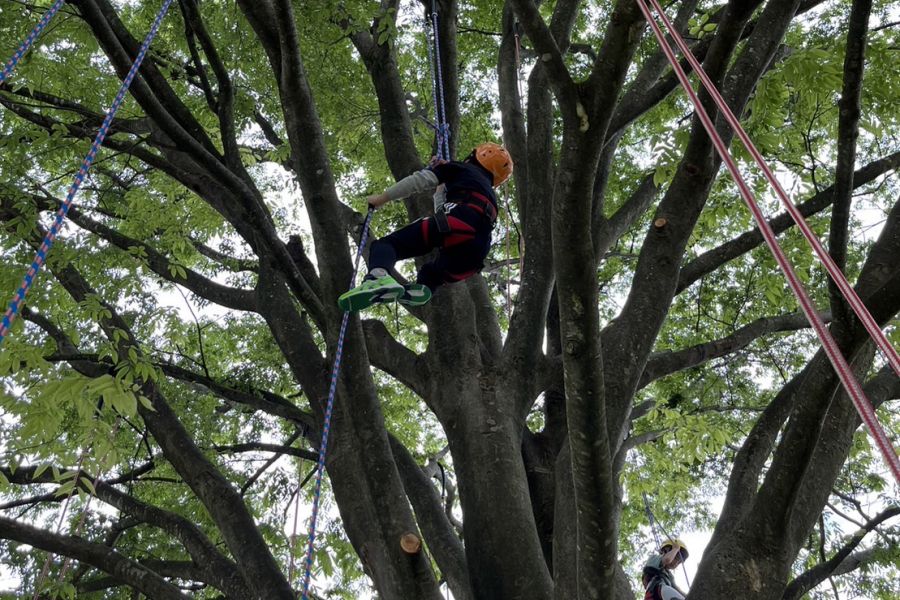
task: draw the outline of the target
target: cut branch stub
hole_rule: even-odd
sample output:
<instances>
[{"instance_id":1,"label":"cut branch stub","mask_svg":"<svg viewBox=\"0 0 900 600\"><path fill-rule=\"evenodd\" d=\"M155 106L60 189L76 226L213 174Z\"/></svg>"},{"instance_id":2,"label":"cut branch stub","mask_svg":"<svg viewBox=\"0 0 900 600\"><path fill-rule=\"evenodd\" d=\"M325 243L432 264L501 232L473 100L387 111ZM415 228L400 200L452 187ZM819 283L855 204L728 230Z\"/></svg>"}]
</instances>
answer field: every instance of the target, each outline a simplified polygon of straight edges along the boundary
<instances>
[{"instance_id":1,"label":"cut branch stub","mask_svg":"<svg viewBox=\"0 0 900 600\"><path fill-rule=\"evenodd\" d=\"M421 540L415 533L407 532L400 537L400 544L403 551L408 554L415 554L419 552L421 548Z\"/></svg>"}]
</instances>

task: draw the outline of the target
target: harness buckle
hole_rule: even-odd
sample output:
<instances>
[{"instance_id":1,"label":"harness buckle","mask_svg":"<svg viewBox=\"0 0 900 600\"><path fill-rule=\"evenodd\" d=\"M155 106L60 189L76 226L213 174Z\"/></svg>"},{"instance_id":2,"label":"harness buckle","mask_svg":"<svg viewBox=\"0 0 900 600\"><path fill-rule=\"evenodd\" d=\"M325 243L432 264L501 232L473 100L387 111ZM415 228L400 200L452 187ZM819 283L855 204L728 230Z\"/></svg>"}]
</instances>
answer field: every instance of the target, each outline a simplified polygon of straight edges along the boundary
<instances>
[{"instance_id":1,"label":"harness buckle","mask_svg":"<svg viewBox=\"0 0 900 600\"><path fill-rule=\"evenodd\" d=\"M446 204L442 204L435 210L434 215L435 220L439 233L450 233L451 230L446 211Z\"/></svg>"}]
</instances>

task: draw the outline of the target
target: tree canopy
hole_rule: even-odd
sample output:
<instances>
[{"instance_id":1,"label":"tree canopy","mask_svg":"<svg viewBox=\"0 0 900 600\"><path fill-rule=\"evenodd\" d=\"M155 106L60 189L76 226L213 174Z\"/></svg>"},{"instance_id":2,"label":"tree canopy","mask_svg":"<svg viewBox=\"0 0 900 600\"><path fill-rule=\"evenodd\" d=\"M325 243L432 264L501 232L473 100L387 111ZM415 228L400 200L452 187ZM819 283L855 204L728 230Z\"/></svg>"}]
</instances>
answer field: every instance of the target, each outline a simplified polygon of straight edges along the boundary
<instances>
[{"instance_id":1,"label":"tree canopy","mask_svg":"<svg viewBox=\"0 0 900 600\"><path fill-rule=\"evenodd\" d=\"M606 1L181 0L169 12L15 326L0 351L0 557L24 596L98 598L295 598L315 464L340 322L336 299L347 287L366 210L364 197L423 167L434 152L434 112L426 17L435 6L452 154L460 158L481 141L503 141L516 162L512 180L503 187L494 246L482 274L441 289L428 305L412 310L383 305L350 317L329 442L313 598L439 599L447 588L456 600L632 599L641 594L640 565L656 549L643 499L669 532L712 530L688 597L705 599L894 598L900 596L897 491L699 121L633 0ZM900 26L896 6L886 0L683 0L666 6L679 30L895 346L900 345L900 184ZM0 292L12 296L162 2L69 0L0 92ZM899 385L738 142L731 147L793 263L889 431L898 432ZM52 2L0 0L0 58L9 57ZM380 236L432 210L429 196L394 203L374 215L371 235ZM400 542L410 532L422 540L421 549L407 554ZM733 136L719 116L716 126L729 144ZM296 540L293 507L298 493L301 506ZM411 261L398 274L411 279Z\"/></svg>"}]
</instances>

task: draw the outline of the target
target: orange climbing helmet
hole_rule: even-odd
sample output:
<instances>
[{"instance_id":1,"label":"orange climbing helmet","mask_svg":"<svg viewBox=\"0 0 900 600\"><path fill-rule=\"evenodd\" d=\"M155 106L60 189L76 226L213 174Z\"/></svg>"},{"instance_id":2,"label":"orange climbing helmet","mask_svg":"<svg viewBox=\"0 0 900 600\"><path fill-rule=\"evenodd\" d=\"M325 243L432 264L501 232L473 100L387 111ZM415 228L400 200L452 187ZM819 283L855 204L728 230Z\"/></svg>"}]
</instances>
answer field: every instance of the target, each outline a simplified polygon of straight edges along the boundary
<instances>
[{"instance_id":1,"label":"orange climbing helmet","mask_svg":"<svg viewBox=\"0 0 900 600\"><path fill-rule=\"evenodd\" d=\"M474 150L473 154L478 163L493 174L493 186L497 187L507 180L513 171L513 162L511 157L505 148L498 144L490 142L486 142L478 145Z\"/></svg>"}]
</instances>

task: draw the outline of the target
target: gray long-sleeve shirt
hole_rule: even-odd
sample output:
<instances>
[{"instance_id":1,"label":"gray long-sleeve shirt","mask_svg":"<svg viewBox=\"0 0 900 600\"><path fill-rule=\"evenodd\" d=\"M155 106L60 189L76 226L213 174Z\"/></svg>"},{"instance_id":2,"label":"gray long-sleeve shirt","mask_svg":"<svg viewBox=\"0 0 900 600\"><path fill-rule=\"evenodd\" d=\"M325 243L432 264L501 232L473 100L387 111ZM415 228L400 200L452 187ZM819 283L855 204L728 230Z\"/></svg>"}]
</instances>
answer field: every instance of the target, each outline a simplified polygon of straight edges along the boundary
<instances>
[{"instance_id":1,"label":"gray long-sleeve shirt","mask_svg":"<svg viewBox=\"0 0 900 600\"><path fill-rule=\"evenodd\" d=\"M434 189L439 186L439 181L437 175L431 170L426 168L415 172L399 181L386 189L385 193L390 200L396 200L408 197L412 195ZM442 184L434 195L434 207L436 211L444 202L446 196Z\"/></svg>"}]
</instances>

